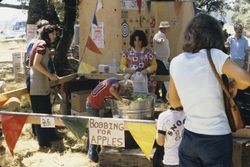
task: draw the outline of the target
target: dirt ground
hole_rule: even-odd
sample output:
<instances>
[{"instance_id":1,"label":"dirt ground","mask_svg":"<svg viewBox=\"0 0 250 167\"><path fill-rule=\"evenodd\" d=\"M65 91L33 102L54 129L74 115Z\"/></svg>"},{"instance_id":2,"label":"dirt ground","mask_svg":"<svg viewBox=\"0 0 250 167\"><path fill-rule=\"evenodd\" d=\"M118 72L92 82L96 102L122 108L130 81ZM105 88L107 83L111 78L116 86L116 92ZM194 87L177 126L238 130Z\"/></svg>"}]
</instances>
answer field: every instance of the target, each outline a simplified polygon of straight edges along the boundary
<instances>
[{"instance_id":1,"label":"dirt ground","mask_svg":"<svg viewBox=\"0 0 250 167\"><path fill-rule=\"evenodd\" d=\"M3 144L6 149L5 155L0 155L0 161L5 160L5 164L1 167L96 167L99 165L97 163L93 163L88 160L86 152L86 137L83 137L82 140L77 140L70 131L62 127L58 128L60 133L63 137L64 144L66 149L63 153L54 152L50 152L46 153L38 151L38 145L37 140L33 137L31 128L31 124L25 124L21 135L18 140L14 150L14 156L12 157L4 140L3 139ZM8 91L17 89L25 86L24 80L19 80L17 81L14 75L12 59L12 53L17 52L24 52L26 43L22 41L0 41L0 83L2 84L0 88L0 93ZM57 110L58 106L59 105L55 105L54 109Z\"/></svg>"},{"instance_id":2,"label":"dirt ground","mask_svg":"<svg viewBox=\"0 0 250 167\"><path fill-rule=\"evenodd\" d=\"M69 130L64 127L59 127L58 129L59 133L63 136L63 140L65 148L65 151L61 153L57 152L47 152L47 153L39 151L39 147L37 141L33 136L31 128L31 124L25 124L25 125L15 147L14 152L14 156L11 155L6 144L4 139L3 144L6 149L5 155L0 155L0 167L99 167L98 163L91 162L87 157L86 140L86 136L83 137L82 140L77 139ZM24 52L26 44L25 41L2 41L0 36L0 93L17 89L25 86L24 78L16 78L14 74L12 57L12 53L19 52ZM58 103L53 106L54 113L58 113L60 106ZM166 108L165 104L160 104L156 103L161 107ZM5 160L5 165L1 165L1 161ZM21 67L20 71L23 71Z\"/></svg>"},{"instance_id":3,"label":"dirt ground","mask_svg":"<svg viewBox=\"0 0 250 167\"><path fill-rule=\"evenodd\" d=\"M68 130L64 128L60 128L59 131L64 138L65 151L61 153L57 152L44 152L38 151L38 145L37 141L33 136L31 130L31 124L26 124L23 129L22 133L17 143L14 152L15 154L13 158L7 148L5 157L0 158L5 158L5 167L63 167L61 166L69 167L97 167L98 164L90 162L86 156L86 139L84 136L82 140L77 140ZM4 144L6 146L5 141Z\"/></svg>"}]
</instances>

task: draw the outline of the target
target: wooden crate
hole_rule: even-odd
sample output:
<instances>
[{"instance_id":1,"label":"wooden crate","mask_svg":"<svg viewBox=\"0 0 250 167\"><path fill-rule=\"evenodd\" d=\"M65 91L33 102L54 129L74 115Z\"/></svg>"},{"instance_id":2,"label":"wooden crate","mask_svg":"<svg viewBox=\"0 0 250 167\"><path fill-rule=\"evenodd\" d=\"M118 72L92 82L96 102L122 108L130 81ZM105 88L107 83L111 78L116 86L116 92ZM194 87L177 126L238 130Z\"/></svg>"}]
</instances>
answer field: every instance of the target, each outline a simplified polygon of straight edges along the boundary
<instances>
[{"instance_id":1,"label":"wooden crate","mask_svg":"<svg viewBox=\"0 0 250 167\"><path fill-rule=\"evenodd\" d=\"M99 163L100 167L152 167L152 161L150 161L148 160L140 149L127 149L111 148L103 147L99 155Z\"/></svg>"},{"instance_id":2,"label":"wooden crate","mask_svg":"<svg viewBox=\"0 0 250 167\"><path fill-rule=\"evenodd\" d=\"M231 166L236 167L250 167L250 138L234 138L233 141L233 165Z\"/></svg>"},{"instance_id":3,"label":"wooden crate","mask_svg":"<svg viewBox=\"0 0 250 167\"><path fill-rule=\"evenodd\" d=\"M78 112L85 112L86 110L86 101L87 97L91 92L91 90L83 90L81 91L75 91L71 93L71 109Z\"/></svg>"}]
</instances>

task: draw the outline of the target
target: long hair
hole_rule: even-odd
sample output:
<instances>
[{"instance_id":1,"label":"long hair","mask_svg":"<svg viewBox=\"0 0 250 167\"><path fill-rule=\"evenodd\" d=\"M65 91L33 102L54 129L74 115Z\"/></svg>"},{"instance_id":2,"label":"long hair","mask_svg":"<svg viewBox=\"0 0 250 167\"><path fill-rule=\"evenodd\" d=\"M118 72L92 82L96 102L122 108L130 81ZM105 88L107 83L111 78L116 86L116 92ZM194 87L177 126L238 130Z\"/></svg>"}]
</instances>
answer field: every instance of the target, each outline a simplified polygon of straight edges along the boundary
<instances>
[{"instance_id":1,"label":"long hair","mask_svg":"<svg viewBox=\"0 0 250 167\"><path fill-rule=\"evenodd\" d=\"M56 27L53 25L45 25L45 26L41 28L41 31L39 35L39 39L43 40L45 41L47 46L49 47L51 46L50 37L49 39L49 34L55 31Z\"/></svg>"},{"instance_id":2,"label":"long hair","mask_svg":"<svg viewBox=\"0 0 250 167\"><path fill-rule=\"evenodd\" d=\"M193 18L187 27L184 34L183 51L188 52L195 53L202 49L216 48L222 50L223 50L224 44L224 39L222 29L220 23L214 18L206 14L199 14Z\"/></svg>"},{"instance_id":3,"label":"long hair","mask_svg":"<svg viewBox=\"0 0 250 167\"><path fill-rule=\"evenodd\" d=\"M136 38L137 35L142 42L142 47L144 47L148 45L148 42L146 34L141 30L135 30L130 37L130 46L134 47L134 42Z\"/></svg>"}]
</instances>

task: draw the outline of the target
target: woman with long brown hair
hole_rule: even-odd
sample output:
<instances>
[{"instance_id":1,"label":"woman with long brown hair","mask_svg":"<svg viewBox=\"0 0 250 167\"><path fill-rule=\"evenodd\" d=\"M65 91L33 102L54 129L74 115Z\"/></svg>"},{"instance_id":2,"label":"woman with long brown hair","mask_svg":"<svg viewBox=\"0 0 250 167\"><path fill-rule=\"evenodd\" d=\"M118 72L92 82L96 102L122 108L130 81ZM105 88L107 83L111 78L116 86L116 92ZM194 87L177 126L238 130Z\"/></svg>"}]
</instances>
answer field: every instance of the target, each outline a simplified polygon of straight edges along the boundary
<instances>
[{"instance_id":1,"label":"woman with long brown hair","mask_svg":"<svg viewBox=\"0 0 250 167\"><path fill-rule=\"evenodd\" d=\"M229 56L222 51L224 43L222 30L218 21L214 18L205 14L199 14L192 19L187 28L184 35L184 41L183 48L184 52L177 56L171 61L170 68L170 76L169 99L170 104L174 109L183 106L186 117L184 134L179 149L179 167L219 167L231 167L232 153L232 138L231 131L225 111L222 89L212 70L207 57L207 51L210 50L212 59L217 71L220 75L225 74L235 82L232 93L240 89L244 89L250 86L250 77L248 73L241 68L229 58Z\"/></svg>"}]
</instances>

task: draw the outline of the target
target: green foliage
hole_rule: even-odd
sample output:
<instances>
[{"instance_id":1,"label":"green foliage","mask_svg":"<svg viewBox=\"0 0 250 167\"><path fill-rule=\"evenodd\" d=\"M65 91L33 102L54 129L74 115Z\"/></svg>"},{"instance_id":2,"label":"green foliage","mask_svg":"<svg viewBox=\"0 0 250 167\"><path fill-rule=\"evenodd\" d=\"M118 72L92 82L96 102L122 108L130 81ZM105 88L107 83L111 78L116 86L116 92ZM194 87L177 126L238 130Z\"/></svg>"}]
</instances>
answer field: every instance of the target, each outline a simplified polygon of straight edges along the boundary
<instances>
[{"instance_id":1,"label":"green foliage","mask_svg":"<svg viewBox=\"0 0 250 167\"><path fill-rule=\"evenodd\" d=\"M61 23L62 21L63 23L64 17L64 9L65 5L64 0L52 0L52 3L55 8L56 11L59 19ZM76 23L78 23L79 19L79 15L78 13L79 11L77 7ZM79 4L79 0L77 2L77 4Z\"/></svg>"},{"instance_id":2,"label":"green foliage","mask_svg":"<svg viewBox=\"0 0 250 167\"><path fill-rule=\"evenodd\" d=\"M230 6L228 2L225 2L225 0L195 0L194 2L196 7L204 12L210 14L208 13L214 12L218 12L223 15L226 14L225 11L225 9L230 9Z\"/></svg>"},{"instance_id":3,"label":"green foliage","mask_svg":"<svg viewBox=\"0 0 250 167\"><path fill-rule=\"evenodd\" d=\"M241 5L239 9L239 11L235 12L232 17L232 22L235 23L240 23L246 28L244 29L250 30L250 11L249 13L250 9L250 3L244 3L242 4ZM249 2L249 0L247 1Z\"/></svg>"},{"instance_id":4,"label":"green foliage","mask_svg":"<svg viewBox=\"0 0 250 167\"><path fill-rule=\"evenodd\" d=\"M149 98L153 98L153 96L149 94L145 93L133 93L131 96L130 100L135 101L140 101L145 100Z\"/></svg>"},{"instance_id":5,"label":"green foliage","mask_svg":"<svg viewBox=\"0 0 250 167\"><path fill-rule=\"evenodd\" d=\"M65 4L61 1L63 0L54 0L52 4L53 4L57 13L58 17L60 21L61 22L62 22L64 18L64 8Z\"/></svg>"}]
</instances>

